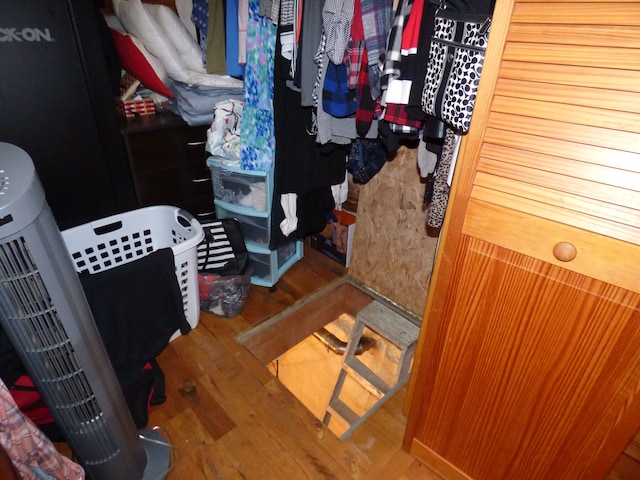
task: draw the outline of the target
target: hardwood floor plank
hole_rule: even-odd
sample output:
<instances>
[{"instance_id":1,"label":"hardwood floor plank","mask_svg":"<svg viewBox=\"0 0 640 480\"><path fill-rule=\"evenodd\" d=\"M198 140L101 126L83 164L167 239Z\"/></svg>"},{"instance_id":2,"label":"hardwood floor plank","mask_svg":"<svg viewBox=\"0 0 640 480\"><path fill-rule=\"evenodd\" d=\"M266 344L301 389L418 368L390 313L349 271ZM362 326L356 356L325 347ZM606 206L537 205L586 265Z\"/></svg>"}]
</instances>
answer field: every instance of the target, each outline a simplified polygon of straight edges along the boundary
<instances>
[{"instance_id":1,"label":"hardwood floor plank","mask_svg":"<svg viewBox=\"0 0 640 480\"><path fill-rule=\"evenodd\" d=\"M299 479L326 480L367 480L374 478L388 480L400 478L442 480L436 476L406 476L411 469L422 475L425 471L411 455L400 448L406 420L402 413L404 389L395 395L356 430L349 440L342 442L334 435L246 348L236 340L239 334L263 322L340 277L344 272L338 264L315 252L311 252L282 277L273 293L266 288L252 286L245 310L237 317L226 319L203 313L198 326L190 333L173 341L157 359L165 374L167 402L151 408L149 426L162 426L179 450L180 458L166 479L265 480ZM296 329L295 321L286 327Z\"/></svg>"},{"instance_id":2,"label":"hardwood floor plank","mask_svg":"<svg viewBox=\"0 0 640 480\"><path fill-rule=\"evenodd\" d=\"M168 428L172 431L171 437L179 450L177 461L168 478L211 479L239 480L244 478L227 454L208 436L208 432L200 422L199 417L190 409L186 409L170 420Z\"/></svg>"},{"instance_id":3,"label":"hardwood floor plank","mask_svg":"<svg viewBox=\"0 0 640 480\"><path fill-rule=\"evenodd\" d=\"M167 400L165 404L150 407L148 428L158 427L169 443L176 446L177 460L166 478L172 480L445 480L442 476L418 461L401 447L406 421L403 410L407 386L400 389L342 443L248 350L237 341L238 335L256 326L343 275L343 268L313 251L283 276L274 293L263 287L253 287L245 310L239 316L228 319L202 313L199 325L190 333L171 342L158 358L165 375ZM607 480L630 480L638 478L639 463L624 455ZM71 456L68 446L64 443L55 445L63 454Z\"/></svg>"},{"instance_id":4,"label":"hardwood floor plank","mask_svg":"<svg viewBox=\"0 0 640 480\"><path fill-rule=\"evenodd\" d=\"M331 438L321 432L325 427L313 419L308 411L272 376L270 383L264 384L243 369L238 370L226 368L236 360L230 357L226 362L218 361L218 371L211 371L208 376L209 383L202 381L237 425L233 432L218 441L225 446L228 442L233 445L247 437L252 439L252 448L258 449L258 454L262 456L269 454L269 458L275 458L271 448L277 445L278 452L285 451L289 457L295 459L295 466L289 465L289 476L279 478L316 478L316 471L335 472L337 478L346 478L340 465L328 455L322 444L328 442L332 443L331 448L339 447ZM261 467L263 474L280 474L281 465L272 465L268 462ZM301 469L305 474L294 473ZM241 456L242 452L236 452L232 454Z\"/></svg>"},{"instance_id":5,"label":"hardwood floor plank","mask_svg":"<svg viewBox=\"0 0 640 480\"><path fill-rule=\"evenodd\" d=\"M208 391L200 381L201 375L184 362L184 358L176 354L174 349L168 347L163 353L159 361L162 368L170 362L172 374L165 378L167 393L167 410L171 409L177 413L181 413L186 407L192 410L211 439L217 440L233 429L235 425L232 419L227 416L225 411L217 402L214 396L210 395Z\"/></svg>"}]
</instances>

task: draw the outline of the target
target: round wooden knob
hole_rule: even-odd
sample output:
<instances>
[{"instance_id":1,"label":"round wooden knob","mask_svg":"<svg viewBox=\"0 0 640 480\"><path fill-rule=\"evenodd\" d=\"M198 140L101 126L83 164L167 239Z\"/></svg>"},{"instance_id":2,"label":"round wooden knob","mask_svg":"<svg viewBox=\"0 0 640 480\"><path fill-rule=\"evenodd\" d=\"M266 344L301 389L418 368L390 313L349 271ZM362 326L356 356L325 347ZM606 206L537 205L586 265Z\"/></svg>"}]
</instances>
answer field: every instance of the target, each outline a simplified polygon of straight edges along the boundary
<instances>
[{"instance_id":1,"label":"round wooden knob","mask_svg":"<svg viewBox=\"0 0 640 480\"><path fill-rule=\"evenodd\" d=\"M553 253L556 259L563 262L567 262L571 261L575 258L577 254L577 250L575 246L568 242L560 242L555 245L553 249Z\"/></svg>"}]
</instances>

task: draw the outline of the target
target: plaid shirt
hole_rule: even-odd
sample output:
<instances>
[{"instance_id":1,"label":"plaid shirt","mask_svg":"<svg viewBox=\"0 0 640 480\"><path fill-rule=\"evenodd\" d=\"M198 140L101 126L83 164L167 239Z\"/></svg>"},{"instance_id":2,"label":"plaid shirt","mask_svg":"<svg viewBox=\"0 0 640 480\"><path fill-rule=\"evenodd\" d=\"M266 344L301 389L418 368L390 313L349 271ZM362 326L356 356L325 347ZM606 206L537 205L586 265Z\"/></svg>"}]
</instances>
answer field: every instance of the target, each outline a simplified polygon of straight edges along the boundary
<instances>
[{"instance_id":1,"label":"plaid shirt","mask_svg":"<svg viewBox=\"0 0 640 480\"><path fill-rule=\"evenodd\" d=\"M358 41L352 40L349 45L345 59L345 64L348 74L347 79L348 83L348 87L352 89L357 87L358 83L358 79L364 56L366 52L366 48L364 40L360 40Z\"/></svg>"},{"instance_id":2,"label":"plaid shirt","mask_svg":"<svg viewBox=\"0 0 640 480\"><path fill-rule=\"evenodd\" d=\"M361 0L362 19L365 35L365 39L368 56L369 72L371 93L373 98L377 98L380 92L379 75L379 64L386 48L387 37L393 21L393 0Z\"/></svg>"},{"instance_id":3,"label":"plaid shirt","mask_svg":"<svg viewBox=\"0 0 640 480\"><path fill-rule=\"evenodd\" d=\"M362 18L361 4L360 0L354 0L354 14L351 29L351 39L349 43L345 57L345 62L348 72L348 87L352 89L358 85L358 79L366 47Z\"/></svg>"},{"instance_id":4,"label":"plaid shirt","mask_svg":"<svg viewBox=\"0 0 640 480\"><path fill-rule=\"evenodd\" d=\"M420 129L422 122L409 116L406 111L406 105L391 103L386 105L383 116L384 120L391 124L396 124L400 126L410 127L412 129ZM396 129L392 126L392 131L398 131L407 132L407 129Z\"/></svg>"},{"instance_id":5,"label":"plaid shirt","mask_svg":"<svg viewBox=\"0 0 640 480\"><path fill-rule=\"evenodd\" d=\"M401 0L394 18L391 29L389 33L386 51L384 57L382 72L380 79L380 88L382 92L385 92L390 81L401 76L401 67L402 53L401 55L403 29L411 11L413 0ZM383 95L383 104L386 102Z\"/></svg>"}]
</instances>

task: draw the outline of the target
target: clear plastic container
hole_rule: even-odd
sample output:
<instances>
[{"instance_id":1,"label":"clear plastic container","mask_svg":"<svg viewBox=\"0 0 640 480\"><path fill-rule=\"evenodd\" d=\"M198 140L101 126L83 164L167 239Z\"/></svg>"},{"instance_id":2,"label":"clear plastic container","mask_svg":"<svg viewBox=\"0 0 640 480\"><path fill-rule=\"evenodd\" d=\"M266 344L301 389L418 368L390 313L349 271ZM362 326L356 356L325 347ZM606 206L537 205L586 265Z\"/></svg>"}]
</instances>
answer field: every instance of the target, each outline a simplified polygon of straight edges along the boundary
<instances>
[{"instance_id":1,"label":"clear plastic container","mask_svg":"<svg viewBox=\"0 0 640 480\"><path fill-rule=\"evenodd\" d=\"M207 162L211 172L211 176L215 198L229 204L242 206L260 212L267 212L270 208L270 175L266 172L244 170L236 167L231 167L223 164L218 157L210 157Z\"/></svg>"},{"instance_id":2,"label":"clear plastic container","mask_svg":"<svg viewBox=\"0 0 640 480\"><path fill-rule=\"evenodd\" d=\"M252 215L238 208L227 208L218 202L215 206L217 218L233 218L238 220L243 237L248 247L251 243L257 246L268 247L270 240L270 220L268 216L262 216Z\"/></svg>"}]
</instances>

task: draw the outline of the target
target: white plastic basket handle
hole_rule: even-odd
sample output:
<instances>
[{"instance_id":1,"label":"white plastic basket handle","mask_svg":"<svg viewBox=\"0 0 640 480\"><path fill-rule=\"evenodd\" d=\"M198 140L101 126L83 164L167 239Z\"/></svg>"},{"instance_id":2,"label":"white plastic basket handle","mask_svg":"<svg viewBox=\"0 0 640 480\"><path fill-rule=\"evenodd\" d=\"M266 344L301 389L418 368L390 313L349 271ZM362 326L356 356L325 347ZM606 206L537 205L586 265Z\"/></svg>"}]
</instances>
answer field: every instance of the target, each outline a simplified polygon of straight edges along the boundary
<instances>
[{"instance_id":1,"label":"white plastic basket handle","mask_svg":"<svg viewBox=\"0 0 640 480\"><path fill-rule=\"evenodd\" d=\"M95 225L98 221L91 224L93 232L97 236L103 235L109 233L122 229L123 225L122 220L116 220L109 223L106 223L102 225Z\"/></svg>"},{"instance_id":2,"label":"white plastic basket handle","mask_svg":"<svg viewBox=\"0 0 640 480\"><path fill-rule=\"evenodd\" d=\"M177 222L185 227L189 227L193 228L200 223L194 218L194 216L185 210L177 208L175 212Z\"/></svg>"},{"instance_id":3,"label":"white plastic basket handle","mask_svg":"<svg viewBox=\"0 0 640 480\"><path fill-rule=\"evenodd\" d=\"M103 235L117 231L125 227L123 220L127 219L127 216L114 215L90 223L90 227L96 236ZM176 207L174 213L177 222L185 228L194 228L199 222L187 211Z\"/></svg>"},{"instance_id":4,"label":"white plastic basket handle","mask_svg":"<svg viewBox=\"0 0 640 480\"><path fill-rule=\"evenodd\" d=\"M125 214L121 215L117 214L94 221L88 224L93 232L97 236L104 235L122 229L124 226L124 221L126 218Z\"/></svg>"}]
</instances>

